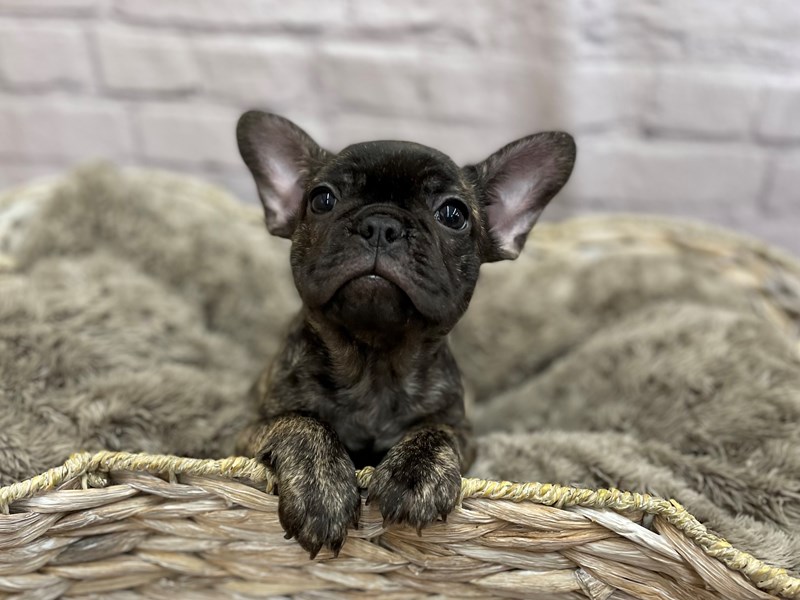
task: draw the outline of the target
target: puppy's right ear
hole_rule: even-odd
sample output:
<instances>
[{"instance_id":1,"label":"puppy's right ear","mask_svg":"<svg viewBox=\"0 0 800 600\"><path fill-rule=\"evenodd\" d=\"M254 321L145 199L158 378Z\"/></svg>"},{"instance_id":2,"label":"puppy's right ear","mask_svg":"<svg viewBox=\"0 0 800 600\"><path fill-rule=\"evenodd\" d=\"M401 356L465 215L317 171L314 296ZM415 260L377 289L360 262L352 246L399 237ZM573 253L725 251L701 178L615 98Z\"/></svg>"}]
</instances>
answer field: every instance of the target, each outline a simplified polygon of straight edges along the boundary
<instances>
[{"instance_id":1,"label":"puppy's right ear","mask_svg":"<svg viewBox=\"0 0 800 600\"><path fill-rule=\"evenodd\" d=\"M241 116L237 125L237 140L240 153L245 163L253 175L265 213L267 229L274 235L290 239L296 224L296 217L300 209L307 179L311 168L325 159L329 154L315 143L313 139L294 123L280 116L259 111L248 111Z\"/></svg>"}]
</instances>

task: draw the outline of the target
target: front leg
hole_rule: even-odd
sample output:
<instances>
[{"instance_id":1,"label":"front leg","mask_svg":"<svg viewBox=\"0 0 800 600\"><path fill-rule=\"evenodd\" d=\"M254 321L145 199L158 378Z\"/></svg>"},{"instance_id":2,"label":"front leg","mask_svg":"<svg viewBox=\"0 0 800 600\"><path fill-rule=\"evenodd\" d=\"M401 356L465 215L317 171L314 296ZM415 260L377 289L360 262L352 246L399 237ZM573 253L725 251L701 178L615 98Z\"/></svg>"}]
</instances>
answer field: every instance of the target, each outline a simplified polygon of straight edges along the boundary
<instances>
[{"instance_id":1,"label":"front leg","mask_svg":"<svg viewBox=\"0 0 800 600\"><path fill-rule=\"evenodd\" d=\"M354 465L336 434L329 426L312 417L295 414L287 414L271 420L258 429L251 442L252 453L276 475L279 497L279 519L287 538L295 537L299 544L314 558L322 546L327 546L336 556L346 540L348 526L357 526L360 513L361 498L356 482Z\"/></svg>"},{"instance_id":2,"label":"front leg","mask_svg":"<svg viewBox=\"0 0 800 600\"><path fill-rule=\"evenodd\" d=\"M368 502L376 501L384 518L384 525L392 523L406 523L416 528L417 532L440 516L444 520L457 504L461 488L461 474L470 464L475 454L469 427L465 424L458 428L445 425L428 425L412 431L400 442L391 448L384 459L375 470L369 489Z\"/></svg>"}]
</instances>

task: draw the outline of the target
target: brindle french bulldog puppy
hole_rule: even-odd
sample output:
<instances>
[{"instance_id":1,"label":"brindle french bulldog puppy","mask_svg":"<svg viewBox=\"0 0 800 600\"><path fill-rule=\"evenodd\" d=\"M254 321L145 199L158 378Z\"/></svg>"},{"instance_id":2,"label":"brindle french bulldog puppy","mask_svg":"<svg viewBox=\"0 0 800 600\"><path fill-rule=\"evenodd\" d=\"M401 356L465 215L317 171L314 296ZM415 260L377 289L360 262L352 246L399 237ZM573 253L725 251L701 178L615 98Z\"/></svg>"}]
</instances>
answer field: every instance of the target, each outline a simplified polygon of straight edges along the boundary
<instances>
[{"instance_id":1,"label":"brindle french bulldog puppy","mask_svg":"<svg viewBox=\"0 0 800 600\"><path fill-rule=\"evenodd\" d=\"M474 459L474 445L465 415L460 372L445 338L467 309L482 263L517 257L542 210L569 178L577 152L571 135L559 132L538 133L510 143L480 163L462 168L438 150L411 142L375 141L351 145L337 154L322 149L298 126L279 116L251 110L240 117L237 133L240 152L255 180L271 234L291 239L291 268L304 307L292 325L281 353L253 388L262 420L249 437L249 450L276 474L279 492L279 517L288 537L293 537L314 557L323 545L338 554L350 526L358 523L361 499L354 474L355 467L375 465L367 500L376 502L386 523L407 523L419 529L453 510L460 493L460 477Z\"/></svg>"}]
</instances>

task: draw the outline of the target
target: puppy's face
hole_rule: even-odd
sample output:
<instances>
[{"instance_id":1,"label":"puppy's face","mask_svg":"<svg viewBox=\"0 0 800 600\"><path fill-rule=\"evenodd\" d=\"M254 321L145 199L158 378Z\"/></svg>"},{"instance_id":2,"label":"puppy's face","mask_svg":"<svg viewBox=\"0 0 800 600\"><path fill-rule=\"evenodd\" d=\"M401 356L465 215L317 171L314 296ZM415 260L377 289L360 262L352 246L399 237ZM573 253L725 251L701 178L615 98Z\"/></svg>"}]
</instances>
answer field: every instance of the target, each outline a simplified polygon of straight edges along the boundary
<instances>
[{"instance_id":1,"label":"puppy's face","mask_svg":"<svg viewBox=\"0 0 800 600\"><path fill-rule=\"evenodd\" d=\"M392 336L412 326L448 331L465 311L478 277L484 232L474 191L461 170L443 154L420 145L401 142L370 142L351 146L321 163L308 180L292 237L292 267L297 287L307 307L321 309L326 316L352 330L380 331Z\"/></svg>"},{"instance_id":2,"label":"puppy's face","mask_svg":"<svg viewBox=\"0 0 800 600\"><path fill-rule=\"evenodd\" d=\"M450 330L466 310L483 262L517 257L526 237L548 200L563 186L571 172L575 151L571 137L561 133L537 134L510 144L478 165L461 168L437 150L409 142L379 141L351 145L335 155L320 148L301 129L281 117L253 111L242 116L237 131L240 150L257 183L270 232L292 239L291 263L296 286L306 307L364 340L395 339L411 329L443 334Z\"/></svg>"}]
</instances>

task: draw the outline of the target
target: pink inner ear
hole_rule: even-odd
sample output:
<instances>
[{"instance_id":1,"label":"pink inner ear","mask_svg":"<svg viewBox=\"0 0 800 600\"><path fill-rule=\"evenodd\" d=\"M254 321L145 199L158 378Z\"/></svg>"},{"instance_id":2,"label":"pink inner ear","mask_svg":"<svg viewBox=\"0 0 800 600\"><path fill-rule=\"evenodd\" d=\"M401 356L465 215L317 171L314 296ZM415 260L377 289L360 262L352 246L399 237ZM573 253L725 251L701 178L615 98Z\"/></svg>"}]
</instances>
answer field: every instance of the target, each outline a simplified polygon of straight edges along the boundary
<instances>
[{"instance_id":1,"label":"pink inner ear","mask_svg":"<svg viewBox=\"0 0 800 600\"><path fill-rule=\"evenodd\" d=\"M288 161L288 157L280 155L273 155L266 158L265 166L269 176L270 189L262 190L262 194L269 194L269 200L266 204L267 214L267 224L270 231L275 232L285 230L298 208L301 200L302 191L299 185L299 171Z\"/></svg>"},{"instance_id":2,"label":"pink inner ear","mask_svg":"<svg viewBox=\"0 0 800 600\"><path fill-rule=\"evenodd\" d=\"M486 207L489 231L494 241L500 258L516 258L522 250L529 232L545 207L552 198L565 184L571 173L575 157L575 147L573 138L564 132L542 132L519 139L498 150L478 166L479 173L483 174L486 192Z\"/></svg>"},{"instance_id":3,"label":"pink inner ear","mask_svg":"<svg viewBox=\"0 0 800 600\"><path fill-rule=\"evenodd\" d=\"M290 238L294 228L294 218L301 206L305 177L312 159L321 160L326 153L301 129L289 121L276 115L257 111L248 111L241 117L237 126L237 139L242 157L253 175L264 207L267 227L272 234Z\"/></svg>"},{"instance_id":4,"label":"pink inner ear","mask_svg":"<svg viewBox=\"0 0 800 600\"><path fill-rule=\"evenodd\" d=\"M296 168L291 165L282 157L275 156L270 158L268 167L272 183L276 192L284 204L283 199L293 200L299 189L299 174Z\"/></svg>"},{"instance_id":5,"label":"pink inner ear","mask_svg":"<svg viewBox=\"0 0 800 600\"><path fill-rule=\"evenodd\" d=\"M490 231L496 240L503 255L508 258L516 258L521 251L524 242L524 238L533 226L541 213L543 209L533 206L536 200L538 179L534 174L521 172L508 175L503 181L498 183L495 189L495 201L487 207L487 214L490 225Z\"/></svg>"}]
</instances>

